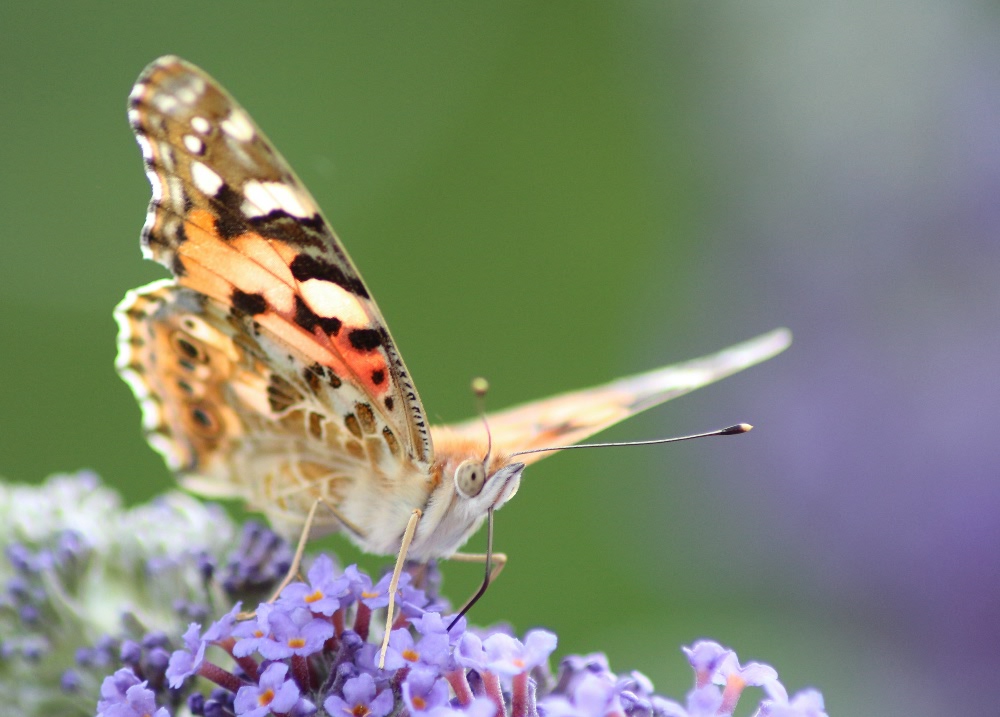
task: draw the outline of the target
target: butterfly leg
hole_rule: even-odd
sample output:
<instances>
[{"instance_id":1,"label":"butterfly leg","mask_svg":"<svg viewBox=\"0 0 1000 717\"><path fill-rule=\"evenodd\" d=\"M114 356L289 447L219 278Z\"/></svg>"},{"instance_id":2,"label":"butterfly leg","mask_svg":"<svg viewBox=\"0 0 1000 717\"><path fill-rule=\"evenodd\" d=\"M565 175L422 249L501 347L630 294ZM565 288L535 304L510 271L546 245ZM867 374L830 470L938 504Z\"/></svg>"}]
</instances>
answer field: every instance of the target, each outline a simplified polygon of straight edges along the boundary
<instances>
[{"instance_id":1,"label":"butterfly leg","mask_svg":"<svg viewBox=\"0 0 1000 717\"><path fill-rule=\"evenodd\" d=\"M335 508L322 498L318 498L313 503L309 511L298 541L292 561L289 568L281 582L266 603L272 603L276 601L284 589L298 576L301 563L315 517L316 511L321 504L333 513L336 518L350 531L358 535L362 535L361 531L345 518ZM241 613L236 617L240 620L246 620L255 618L255 611Z\"/></svg>"},{"instance_id":2,"label":"butterfly leg","mask_svg":"<svg viewBox=\"0 0 1000 717\"><path fill-rule=\"evenodd\" d=\"M404 566L407 553L422 515L421 509L414 509L405 528L400 549L389 586L389 602L386 609L387 611L385 631L380 651L379 664L379 669L384 669L385 656L393 622L395 596L400 576Z\"/></svg>"},{"instance_id":3,"label":"butterfly leg","mask_svg":"<svg viewBox=\"0 0 1000 717\"><path fill-rule=\"evenodd\" d=\"M298 573L314 520L316 511L321 504L326 508L351 532L359 536L363 536L362 532L342 515L335 507L322 498L317 498L312 505L306 519L289 569L285 577L268 602L274 602L279 596L282 590L295 579Z\"/></svg>"},{"instance_id":4,"label":"butterfly leg","mask_svg":"<svg viewBox=\"0 0 1000 717\"><path fill-rule=\"evenodd\" d=\"M295 578L298 574L304 552L315 516L322 499L317 499L311 506L299 538L293 558L289 568L281 582L266 603L272 603L276 601L282 592ZM242 612L236 617L240 620L246 620L255 618L255 611Z\"/></svg>"}]
</instances>

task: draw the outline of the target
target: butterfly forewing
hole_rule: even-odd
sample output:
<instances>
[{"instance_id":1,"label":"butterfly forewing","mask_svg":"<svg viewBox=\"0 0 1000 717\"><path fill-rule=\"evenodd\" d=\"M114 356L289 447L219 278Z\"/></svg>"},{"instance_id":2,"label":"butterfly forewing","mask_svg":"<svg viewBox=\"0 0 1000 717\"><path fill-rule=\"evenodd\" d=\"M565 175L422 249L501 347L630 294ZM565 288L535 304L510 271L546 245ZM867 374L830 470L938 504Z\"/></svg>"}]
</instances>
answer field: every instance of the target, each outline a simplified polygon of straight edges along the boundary
<instances>
[{"instance_id":1,"label":"butterfly forewing","mask_svg":"<svg viewBox=\"0 0 1000 717\"><path fill-rule=\"evenodd\" d=\"M321 380L351 385L368 398L368 410L391 431L405 455L425 470L434 458L422 404L380 313L355 267L307 191L247 114L214 80L197 68L175 57L157 60L142 73L130 96L129 118L145 157L153 195L142 240L149 255L172 270L178 283L250 317L277 342L286 346L305 361L301 372L319 375Z\"/></svg>"},{"instance_id":2,"label":"butterfly forewing","mask_svg":"<svg viewBox=\"0 0 1000 717\"><path fill-rule=\"evenodd\" d=\"M709 384L770 358L784 350L790 343L792 337L786 329L778 329L711 355L617 380L602 386L570 392L489 414L486 418L497 450L510 453L540 448L558 447L576 443L635 414ZM439 443L461 439L471 439L484 434L482 421L474 420L436 429L435 436ZM520 462L534 463L552 452L541 452L516 457Z\"/></svg>"}]
</instances>

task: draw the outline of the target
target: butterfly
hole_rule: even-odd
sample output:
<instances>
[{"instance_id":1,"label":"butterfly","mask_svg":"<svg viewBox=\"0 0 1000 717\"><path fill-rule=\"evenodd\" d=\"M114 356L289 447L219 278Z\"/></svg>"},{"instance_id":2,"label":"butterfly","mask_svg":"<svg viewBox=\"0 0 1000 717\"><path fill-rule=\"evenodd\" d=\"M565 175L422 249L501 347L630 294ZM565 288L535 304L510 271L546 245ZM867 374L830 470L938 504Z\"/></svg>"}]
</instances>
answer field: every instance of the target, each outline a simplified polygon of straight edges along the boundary
<instances>
[{"instance_id":1,"label":"butterfly","mask_svg":"<svg viewBox=\"0 0 1000 717\"><path fill-rule=\"evenodd\" d=\"M311 535L340 532L368 553L389 555L420 561L452 557L485 520L516 494L525 466L548 454L540 449L577 442L630 416L771 357L786 348L791 336L783 328L710 356L487 415L489 437L480 420L430 427L419 394L369 289L312 197L244 109L206 72L174 56L155 60L141 74L129 96L128 117L142 153L153 194L142 233L143 254L167 267L173 276L129 292L114 312L119 328L117 368L141 406L144 435L187 489L209 497L240 497L286 535L299 535L311 514Z\"/></svg>"}]
</instances>

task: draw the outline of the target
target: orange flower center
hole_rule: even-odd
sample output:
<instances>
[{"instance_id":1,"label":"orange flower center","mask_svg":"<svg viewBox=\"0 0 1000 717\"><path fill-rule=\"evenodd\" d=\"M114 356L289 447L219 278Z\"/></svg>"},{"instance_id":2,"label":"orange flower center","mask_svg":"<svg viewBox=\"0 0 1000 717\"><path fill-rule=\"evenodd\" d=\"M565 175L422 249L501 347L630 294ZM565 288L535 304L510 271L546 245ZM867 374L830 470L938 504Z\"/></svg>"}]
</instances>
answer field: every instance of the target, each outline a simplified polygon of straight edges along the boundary
<instances>
[{"instance_id":1,"label":"orange flower center","mask_svg":"<svg viewBox=\"0 0 1000 717\"><path fill-rule=\"evenodd\" d=\"M301 648L305 646L306 642L303 638L299 637L297 638L290 638L287 643L290 648L296 649Z\"/></svg>"},{"instance_id":2,"label":"orange flower center","mask_svg":"<svg viewBox=\"0 0 1000 717\"><path fill-rule=\"evenodd\" d=\"M271 688L259 694L258 698L258 702L260 706L267 706L274 700L275 694Z\"/></svg>"},{"instance_id":3,"label":"orange flower center","mask_svg":"<svg viewBox=\"0 0 1000 717\"><path fill-rule=\"evenodd\" d=\"M306 596L303 600L307 603L311 603L316 602L324 598L325 596L322 591L318 589L311 594Z\"/></svg>"},{"instance_id":4,"label":"orange flower center","mask_svg":"<svg viewBox=\"0 0 1000 717\"><path fill-rule=\"evenodd\" d=\"M427 705L426 701L422 697L416 696L412 697L411 701L414 707L418 710L424 710Z\"/></svg>"},{"instance_id":5,"label":"orange flower center","mask_svg":"<svg viewBox=\"0 0 1000 717\"><path fill-rule=\"evenodd\" d=\"M411 662L415 662L419 660L419 654L415 651L411 649L407 649L402 652L402 657L406 660Z\"/></svg>"}]
</instances>

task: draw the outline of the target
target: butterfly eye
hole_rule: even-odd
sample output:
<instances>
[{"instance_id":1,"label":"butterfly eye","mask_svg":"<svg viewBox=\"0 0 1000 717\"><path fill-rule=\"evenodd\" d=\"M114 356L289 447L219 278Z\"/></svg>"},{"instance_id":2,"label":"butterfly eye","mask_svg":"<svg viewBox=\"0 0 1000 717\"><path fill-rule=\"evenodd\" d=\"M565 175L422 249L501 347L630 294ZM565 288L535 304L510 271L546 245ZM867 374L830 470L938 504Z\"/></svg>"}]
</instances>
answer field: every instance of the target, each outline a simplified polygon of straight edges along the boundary
<instances>
[{"instance_id":1,"label":"butterfly eye","mask_svg":"<svg viewBox=\"0 0 1000 717\"><path fill-rule=\"evenodd\" d=\"M465 498L472 498L477 496L482 490L485 483L485 472L483 464L479 461L475 460L466 460L460 464L456 470L454 479L457 491Z\"/></svg>"}]
</instances>

